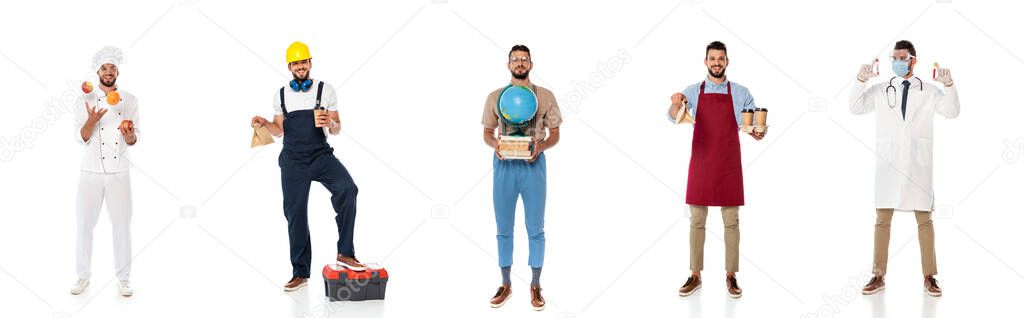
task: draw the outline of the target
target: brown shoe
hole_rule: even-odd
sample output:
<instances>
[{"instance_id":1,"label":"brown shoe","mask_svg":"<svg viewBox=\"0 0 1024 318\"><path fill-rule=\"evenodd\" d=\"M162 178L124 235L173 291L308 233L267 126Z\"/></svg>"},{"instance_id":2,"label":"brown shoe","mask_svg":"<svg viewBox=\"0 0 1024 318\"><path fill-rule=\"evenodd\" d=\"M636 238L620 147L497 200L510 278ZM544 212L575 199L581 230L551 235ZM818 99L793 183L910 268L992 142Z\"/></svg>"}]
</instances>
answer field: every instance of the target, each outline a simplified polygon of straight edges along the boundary
<instances>
[{"instance_id":1,"label":"brown shoe","mask_svg":"<svg viewBox=\"0 0 1024 318\"><path fill-rule=\"evenodd\" d=\"M727 283L727 288L729 296L733 298L740 298L742 295L742 289L739 287L735 276L727 275L726 281Z\"/></svg>"},{"instance_id":2,"label":"brown shoe","mask_svg":"<svg viewBox=\"0 0 1024 318\"><path fill-rule=\"evenodd\" d=\"M532 308L536 311L540 311L544 309L546 303L541 293L542 289L538 286L531 286L531 302Z\"/></svg>"},{"instance_id":3,"label":"brown shoe","mask_svg":"<svg viewBox=\"0 0 1024 318\"><path fill-rule=\"evenodd\" d=\"M937 281L932 275L925 277L924 288L925 291L929 296L938 297L942 295L942 289L938 286Z\"/></svg>"},{"instance_id":4,"label":"brown shoe","mask_svg":"<svg viewBox=\"0 0 1024 318\"><path fill-rule=\"evenodd\" d=\"M295 291L301 288L307 286L308 278L297 277L293 277L289 282L284 285L284 291L289 292Z\"/></svg>"},{"instance_id":5,"label":"brown shoe","mask_svg":"<svg viewBox=\"0 0 1024 318\"><path fill-rule=\"evenodd\" d=\"M885 282L883 277L879 276L873 276L867 284L862 290L862 295L871 295L884 290L885 288Z\"/></svg>"},{"instance_id":6,"label":"brown shoe","mask_svg":"<svg viewBox=\"0 0 1024 318\"><path fill-rule=\"evenodd\" d=\"M342 255L343 254L338 254L337 259L337 265L345 267L353 271L365 271L366 269L365 265L360 262L355 258Z\"/></svg>"},{"instance_id":7,"label":"brown shoe","mask_svg":"<svg viewBox=\"0 0 1024 318\"><path fill-rule=\"evenodd\" d=\"M491 308L498 308L504 305L505 303L511 295L511 290L509 285L501 285L498 289L496 294L491 298L490 303Z\"/></svg>"},{"instance_id":8,"label":"brown shoe","mask_svg":"<svg viewBox=\"0 0 1024 318\"><path fill-rule=\"evenodd\" d=\"M679 296L686 297L692 295L702 287L702 282L699 276L691 275L684 284L679 290Z\"/></svg>"}]
</instances>

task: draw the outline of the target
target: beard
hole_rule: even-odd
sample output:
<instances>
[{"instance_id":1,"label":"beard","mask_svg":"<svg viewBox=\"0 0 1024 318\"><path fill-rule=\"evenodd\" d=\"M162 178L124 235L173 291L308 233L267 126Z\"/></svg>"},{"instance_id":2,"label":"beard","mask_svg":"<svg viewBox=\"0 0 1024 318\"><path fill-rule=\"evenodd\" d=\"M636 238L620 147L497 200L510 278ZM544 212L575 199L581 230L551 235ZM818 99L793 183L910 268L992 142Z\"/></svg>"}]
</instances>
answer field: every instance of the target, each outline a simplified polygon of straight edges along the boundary
<instances>
[{"instance_id":1,"label":"beard","mask_svg":"<svg viewBox=\"0 0 1024 318\"><path fill-rule=\"evenodd\" d=\"M99 80L102 85L108 87L114 87L116 83L117 78L116 77L112 78L109 82L104 80L102 77Z\"/></svg>"},{"instance_id":2,"label":"beard","mask_svg":"<svg viewBox=\"0 0 1024 318\"><path fill-rule=\"evenodd\" d=\"M309 77L309 73L310 72L306 71L305 75L301 77L294 72L291 74L293 74L293 78L298 82L302 82L308 79Z\"/></svg>"},{"instance_id":3,"label":"beard","mask_svg":"<svg viewBox=\"0 0 1024 318\"><path fill-rule=\"evenodd\" d=\"M515 71L516 70L511 71L512 76L517 79L520 80L524 80L528 78L530 70L526 68L524 72L520 74Z\"/></svg>"},{"instance_id":4,"label":"beard","mask_svg":"<svg viewBox=\"0 0 1024 318\"><path fill-rule=\"evenodd\" d=\"M721 71L716 73L716 72L713 71L711 67L708 68L708 73L711 77L719 79L723 78L725 75L725 67L722 67Z\"/></svg>"}]
</instances>

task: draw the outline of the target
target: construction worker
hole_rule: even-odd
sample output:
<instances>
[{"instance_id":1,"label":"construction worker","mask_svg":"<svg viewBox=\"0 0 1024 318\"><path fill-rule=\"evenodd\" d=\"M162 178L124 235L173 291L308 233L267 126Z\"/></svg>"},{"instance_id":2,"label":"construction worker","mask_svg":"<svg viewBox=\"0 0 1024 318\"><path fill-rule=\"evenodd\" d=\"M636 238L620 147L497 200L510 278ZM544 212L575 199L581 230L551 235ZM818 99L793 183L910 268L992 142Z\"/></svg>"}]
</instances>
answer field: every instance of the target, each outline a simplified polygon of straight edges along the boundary
<instances>
[{"instance_id":1,"label":"construction worker","mask_svg":"<svg viewBox=\"0 0 1024 318\"><path fill-rule=\"evenodd\" d=\"M284 286L285 291L295 291L307 285L311 264L311 246L307 215L307 207L311 181L320 182L331 194L331 202L336 213L335 219L339 236L337 243L337 264L355 271L364 271L366 267L355 258L353 240L353 231L356 212L356 200L358 189L348 171L333 154L333 149L327 142L327 134L336 135L340 133L340 121L337 109L337 98L335 90L324 82L310 78L311 58L308 46L300 42L294 42L287 49L285 57L294 79L275 92L272 104L275 111L273 122L259 116L252 117L252 127L265 127L276 137L284 136L283 148L279 156L284 213L288 223L291 262L293 269L292 277Z\"/></svg>"}]
</instances>

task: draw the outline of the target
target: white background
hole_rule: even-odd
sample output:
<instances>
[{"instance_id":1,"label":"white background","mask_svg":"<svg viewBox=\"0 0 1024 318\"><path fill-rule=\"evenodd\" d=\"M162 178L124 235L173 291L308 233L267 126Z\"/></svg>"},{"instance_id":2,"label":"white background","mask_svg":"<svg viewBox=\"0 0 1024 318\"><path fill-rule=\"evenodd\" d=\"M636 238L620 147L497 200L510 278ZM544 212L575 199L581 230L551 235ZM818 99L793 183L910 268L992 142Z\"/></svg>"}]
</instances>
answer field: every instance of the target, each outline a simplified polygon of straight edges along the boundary
<instances>
[{"instance_id":1,"label":"white background","mask_svg":"<svg viewBox=\"0 0 1024 318\"><path fill-rule=\"evenodd\" d=\"M254 316L265 317L409 317L413 315L591 317L632 315L734 317L951 317L995 315L1013 310L1023 278L1020 190L1024 142L1019 123L1024 114L1015 83L1024 69L1019 4L999 1L684 1L634 2L548 1L269 2L195 0L178 2L37 1L12 4L0 13L0 83L5 101L0 121L2 220L0 224L0 315L26 317ZM366 262L383 262L392 275L385 301L326 303L316 265L309 289L287 295L280 290L291 275L277 161L280 144L249 149L251 115L272 116L271 98L289 77L283 57L286 46L297 39L310 45L314 59L312 75L337 87L344 133L329 140L360 187L356 234L357 255ZM921 78L928 78L933 60L951 69L961 95L962 112L958 119L935 121L936 236L942 299L923 296L914 219L907 213L894 218L887 292L867 298L857 293L870 272L873 222L874 116L852 116L847 109L848 90L859 65L887 54L897 39L910 39L917 45ZM688 274L688 217L683 200L692 127L670 125L664 115L670 94L704 78L704 46L714 39L727 43L731 60L729 78L750 88L758 106L770 108L771 130L761 143L742 135L747 207L741 208L742 255L739 281L746 294L737 301L725 296L720 212L711 209L703 290L690 299L675 294ZM549 309L533 314L529 306L526 242L521 213L517 217L513 297L502 309L486 305L499 283L491 193L491 151L482 141L480 120L485 94L507 83L506 50L519 42L533 49L535 82L556 92L564 117L561 143L548 152L547 257L542 280ZM68 295L74 274L74 203L81 150L71 139L73 127L68 104L82 80L94 78L90 57L106 44L121 47L126 53L119 86L139 97L144 135L132 149L134 206L134 298L116 296L109 223L104 215L96 230L93 285L81 296ZM310 201L315 265L332 261L336 232L326 190L314 185ZM883 62L882 77L892 76Z\"/></svg>"}]
</instances>

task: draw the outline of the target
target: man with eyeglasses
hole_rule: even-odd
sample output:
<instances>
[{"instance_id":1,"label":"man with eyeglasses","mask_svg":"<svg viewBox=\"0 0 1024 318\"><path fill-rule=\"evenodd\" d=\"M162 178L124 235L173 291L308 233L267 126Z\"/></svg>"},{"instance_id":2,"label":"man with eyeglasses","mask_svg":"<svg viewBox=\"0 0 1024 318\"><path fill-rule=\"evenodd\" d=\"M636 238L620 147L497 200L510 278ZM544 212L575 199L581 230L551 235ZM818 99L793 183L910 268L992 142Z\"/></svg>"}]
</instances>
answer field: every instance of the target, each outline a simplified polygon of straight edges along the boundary
<instances>
[{"instance_id":1,"label":"man with eyeglasses","mask_svg":"<svg viewBox=\"0 0 1024 318\"><path fill-rule=\"evenodd\" d=\"M743 181L739 137L739 131L742 124L742 112L746 110L753 111L756 107L752 96L747 88L727 79L725 73L729 61L725 44L715 41L707 45L705 63L708 73L705 79L671 96L671 105L668 111L669 120L674 123L680 112L689 112L695 120L687 185L686 202L690 208L690 268L692 273L678 292L681 297L690 296L702 287L701 273L703 265L706 220L709 206L721 207L725 235L726 257L725 267L727 294L735 299L742 296L742 290L738 285L735 274L739 269L739 244L740 236L738 214L740 206L744 205ZM767 131L762 131L747 133L756 140L761 140Z\"/></svg>"},{"instance_id":2,"label":"man with eyeglasses","mask_svg":"<svg viewBox=\"0 0 1024 318\"><path fill-rule=\"evenodd\" d=\"M544 152L559 142L559 129L562 119L556 100L552 92L531 82L529 76L533 66L529 47L515 44L509 52L507 66L512 76L511 85L524 86L534 92L537 102L537 111L533 118L525 123L525 135L533 137L532 157L525 160L503 158L498 150L498 133L506 131L508 125L499 116L498 101L504 87L490 93L485 102L482 123L484 127L483 136L486 144L495 149L493 156L493 201L497 230L498 252L502 283L490 301L491 308L501 307L511 295L510 280L513 246L513 232L517 199L522 196L528 240L529 254L528 264L532 268L531 293L531 305L534 310L543 310L546 302L542 296L539 280L544 257L545 236L543 227L546 197L546 165Z\"/></svg>"},{"instance_id":3,"label":"man with eyeglasses","mask_svg":"<svg viewBox=\"0 0 1024 318\"><path fill-rule=\"evenodd\" d=\"M934 199L932 183L933 163L932 159L933 121L935 113L950 119L959 116L960 108L957 91L948 69L936 67L933 79L944 86L926 85L913 72L918 60L914 46L911 42L903 40L896 43L891 56L891 63L895 76L884 82L868 86L866 81L878 75L871 64L862 65L857 76L856 86L851 90L850 109L853 114L858 115L874 111L876 115L876 155L875 194L876 222L874 228L874 246L873 277L861 291L866 295L874 294L885 289L884 277L886 273L891 220L895 211L913 212L917 221L925 293L931 296L941 296L942 291L934 277L937 273L934 240L934 232L931 213L934 209Z\"/></svg>"}]
</instances>

